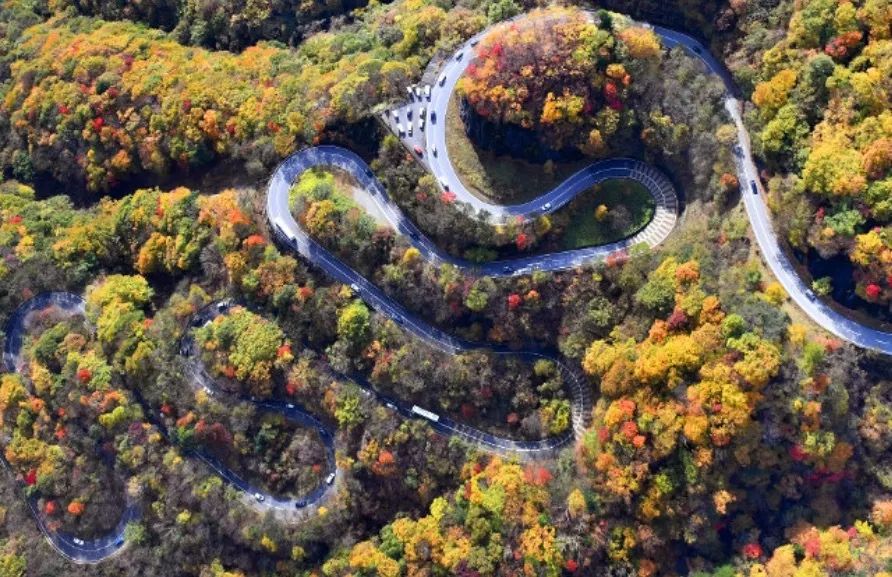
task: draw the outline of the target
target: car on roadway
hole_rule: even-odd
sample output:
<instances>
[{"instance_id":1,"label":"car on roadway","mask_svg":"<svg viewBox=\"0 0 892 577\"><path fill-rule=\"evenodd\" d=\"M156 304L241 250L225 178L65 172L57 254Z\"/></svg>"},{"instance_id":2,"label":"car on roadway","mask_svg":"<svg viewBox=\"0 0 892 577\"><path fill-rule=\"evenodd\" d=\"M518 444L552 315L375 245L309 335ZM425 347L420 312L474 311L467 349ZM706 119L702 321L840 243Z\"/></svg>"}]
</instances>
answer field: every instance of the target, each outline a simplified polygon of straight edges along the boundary
<instances>
[{"instance_id":1,"label":"car on roadway","mask_svg":"<svg viewBox=\"0 0 892 577\"><path fill-rule=\"evenodd\" d=\"M755 181L751 180L750 182L752 194L757 195L758 195L758 188Z\"/></svg>"},{"instance_id":2,"label":"car on roadway","mask_svg":"<svg viewBox=\"0 0 892 577\"><path fill-rule=\"evenodd\" d=\"M438 84L442 87L445 83L447 77L446 72L443 72L439 78L438 80Z\"/></svg>"},{"instance_id":3,"label":"car on roadway","mask_svg":"<svg viewBox=\"0 0 892 577\"><path fill-rule=\"evenodd\" d=\"M325 481L327 485L331 485L334 482L335 478L335 473L331 473L326 477Z\"/></svg>"},{"instance_id":4,"label":"car on roadway","mask_svg":"<svg viewBox=\"0 0 892 577\"><path fill-rule=\"evenodd\" d=\"M503 273L508 274L510 274L514 272L514 270L511 266L505 265L502 269Z\"/></svg>"},{"instance_id":5,"label":"car on roadway","mask_svg":"<svg viewBox=\"0 0 892 577\"><path fill-rule=\"evenodd\" d=\"M463 51L460 51L456 54L455 59L455 60L459 61L462 59L463 55Z\"/></svg>"},{"instance_id":6,"label":"car on roadway","mask_svg":"<svg viewBox=\"0 0 892 577\"><path fill-rule=\"evenodd\" d=\"M418 145L413 145L413 150L420 158L423 154L423 149Z\"/></svg>"},{"instance_id":7,"label":"car on roadway","mask_svg":"<svg viewBox=\"0 0 892 577\"><path fill-rule=\"evenodd\" d=\"M399 325L403 326L405 323L405 319L400 316L395 316L393 319L393 321Z\"/></svg>"},{"instance_id":8,"label":"car on roadway","mask_svg":"<svg viewBox=\"0 0 892 577\"><path fill-rule=\"evenodd\" d=\"M470 41L470 46L474 47L475 46L479 43L480 39L479 38L475 38Z\"/></svg>"},{"instance_id":9,"label":"car on roadway","mask_svg":"<svg viewBox=\"0 0 892 577\"><path fill-rule=\"evenodd\" d=\"M286 408L290 409L294 409L295 407L296 406L292 403L287 403L286 406Z\"/></svg>"},{"instance_id":10,"label":"car on roadway","mask_svg":"<svg viewBox=\"0 0 892 577\"><path fill-rule=\"evenodd\" d=\"M265 496L257 492L256 491L253 495L254 499L259 502L264 502L265 500Z\"/></svg>"},{"instance_id":11,"label":"car on roadway","mask_svg":"<svg viewBox=\"0 0 892 577\"><path fill-rule=\"evenodd\" d=\"M122 536L120 536L116 539L115 544L117 546L121 546L124 544L125 538Z\"/></svg>"},{"instance_id":12,"label":"car on roadway","mask_svg":"<svg viewBox=\"0 0 892 577\"><path fill-rule=\"evenodd\" d=\"M435 158L437 155L437 150L436 145L432 145L431 148L431 153Z\"/></svg>"},{"instance_id":13,"label":"car on roadway","mask_svg":"<svg viewBox=\"0 0 892 577\"><path fill-rule=\"evenodd\" d=\"M78 546L82 546L86 543L81 539L76 537L73 539L74 544Z\"/></svg>"},{"instance_id":14,"label":"car on roadway","mask_svg":"<svg viewBox=\"0 0 892 577\"><path fill-rule=\"evenodd\" d=\"M430 116L430 121L432 124L436 122L436 111L432 110L431 109Z\"/></svg>"},{"instance_id":15,"label":"car on roadway","mask_svg":"<svg viewBox=\"0 0 892 577\"><path fill-rule=\"evenodd\" d=\"M304 499L299 499L295 501L295 508L301 508L306 507L307 503L308 502Z\"/></svg>"},{"instance_id":16,"label":"car on roadway","mask_svg":"<svg viewBox=\"0 0 892 577\"><path fill-rule=\"evenodd\" d=\"M385 406L390 409L393 410L397 410L397 406L392 403L388 401L389 402L385 402Z\"/></svg>"},{"instance_id":17,"label":"car on roadway","mask_svg":"<svg viewBox=\"0 0 892 577\"><path fill-rule=\"evenodd\" d=\"M351 290L356 293L360 292L360 288L357 283L352 283L349 285Z\"/></svg>"},{"instance_id":18,"label":"car on roadway","mask_svg":"<svg viewBox=\"0 0 892 577\"><path fill-rule=\"evenodd\" d=\"M408 233L408 234L410 238L417 241L420 237L418 233L413 230Z\"/></svg>"},{"instance_id":19,"label":"car on roadway","mask_svg":"<svg viewBox=\"0 0 892 577\"><path fill-rule=\"evenodd\" d=\"M542 206L542 210L544 211L548 211L551 210L552 206L552 204L551 202L547 202Z\"/></svg>"},{"instance_id":20,"label":"car on roadway","mask_svg":"<svg viewBox=\"0 0 892 577\"><path fill-rule=\"evenodd\" d=\"M818 299L817 298L816 294L810 289L806 289L804 294L808 299L810 301L814 302Z\"/></svg>"},{"instance_id":21,"label":"car on roadway","mask_svg":"<svg viewBox=\"0 0 892 577\"><path fill-rule=\"evenodd\" d=\"M449 191L449 187L448 182L444 179L446 178L441 178L439 182L440 182L441 186L445 191Z\"/></svg>"},{"instance_id":22,"label":"car on roadway","mask_svg":"<svg viewBox=\"0 0 892 577\"><path fill-rule=\"evenodd\" d=\"M702 50L698 45L694 45L691 47L694 52L699 55L702 54Z\"/></svg>"}]
</instances>

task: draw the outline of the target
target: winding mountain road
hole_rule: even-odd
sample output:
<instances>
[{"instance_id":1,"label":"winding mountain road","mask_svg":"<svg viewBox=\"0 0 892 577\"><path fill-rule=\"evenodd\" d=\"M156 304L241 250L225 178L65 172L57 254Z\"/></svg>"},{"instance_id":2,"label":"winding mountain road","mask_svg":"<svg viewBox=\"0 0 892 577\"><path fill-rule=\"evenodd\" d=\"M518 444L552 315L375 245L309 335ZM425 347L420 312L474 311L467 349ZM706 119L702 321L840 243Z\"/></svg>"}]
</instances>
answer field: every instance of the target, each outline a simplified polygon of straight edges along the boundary
<instances>
[{"instance_id":1,"label":"winding mountain road","mask_svg":"<svg viewBox=\"0 0 892 577\"><path fill-rule=\"evenodd\" d=\"M124 532L127 524L140 516L137 507L128 503L121 518L113 531L106 535L93 539L82 539L64 532L50 529L46 517L38 507L39 494L27 495L24 482L17 480L38 527L47 541L56 551L69 560L78 564L93 564L108 558L120 551L125 545ZM23 363L21 355L25 332L25 327L31 315L54 307L67 316L84 315L85 302L80 296L64 292L51 292L40 294L20 305L11 316L5 327L6 338L3 353L3 361L5 370L22 374ZM0 452L0 462L7 471L15 477L15 473L5 457L5 453Z\"/></svg>"},{"instance_id":2,"label":"winding mountain road","mask_svg":"<svg viewBox=\"0 0 892 577\"><path fill-rule=\"evenodd\" d=\"M873 350L885 354L892 354L892 334L860 324L837 311L816 297L799 275L781 247L781 243L773 226L771 215L764 199L764 189L751 151L750 138L742 118L742 102L736 98L737 89L730 74L724 66L712 56L703 44L688 35L660 27L652 27L668 47L680 46L689 54L703 62L707 69L721 79L726 87L725 107L737 130L737 144L742 152L737 158L737 167L741 196L756 239L766 263L792 300L799 307L820 327L842 339L862 348ZM760 193L755 195L749 190L753 183Z\"/></svg>"},{"instance_id":3,"label":"winding mountain road","mask_svg":"<svg viewBox=\"0 0 892 577\"><path fill-rule=\"evenodd\" d=\"M412 313L308 236L292 216L288 201L288 191L301 174L312 167L336 166L348 172L370 193L394 229L407 236L424 257L434 263L451 263L468 275L511 276L538 270L558 271L597 261L641 243L656 247L675 227L679 202L668 178L652 167L634 159L612 159L591 164L534 201L512 206L494 205L475 196L463 186L449 158L443 128L448 104L456 83L472 59L472 48L488 30L484 30L463 44L442 70L443 82L433 87L429 112L431 121L425 134L425 161L433 174L459 198L493 221L527 220L552 212L591 186L608 179L625 178L641 181L653 195L657 206L654 219L642 231L627 240L601 246L477 265L454 257L441 250L414 225L391 200L362 158L344 148L324 146L303 150L286 158L272 174L267 191L266 215L275 238L323 270L336 281L352 285L365 302L431 346L451 354L482 349L496 355L516 355L528 361L548 359L558 366L572 399L572 433L535 442L504 439L442 417L427 422L441 434L458 437L485 450L531 458L552 454L585 431L591 411L590 393L582 378L558 357L545 351L518 351L463 341L433 326ZM765 261L795 303L822 328L860 347L892 355L892 335L854 322L815 298L785 256L771 222L741 113L742 108L730 72L698 41L688 35L661 27L652 27L667 47L678 46L702 62L709 71L720 77L726 88L725 106L737 129L739 152L737 166L742 199ZM118 552L124 545L124 527L138 516L138 510L129 504L115 530L102 538L86 541L49 529L37 506L37 497L25 497L42 533L58 552L75 563L96 563ZM71 314L83 314L84 299L69 293L45 293L26 302L15 311L6 327L4 363L8 371L20 371L24 324L30 314L54 305ZM276 401L254 401L261 410L278 412L301 425L317 428L326 446L330 470L334 473L333 433L314 417L293 404ZM324 483L302 499L280 499L267 494L261 502L272 508L299 509L321 502L330 492L330 485ZM408 418L420 418L407 404L379 393L359 375L337 375L354 380L365 395ZM180 345L195 384L210 389L215 384L197 360L193 343L188 336ZM262 494L208 455L193 453L226 480L249 495ZM215 305L196 315L198 326L227 310ZM760 194L748 192L754 183ZM4 457L0 462L11 471Z\"/></svg>"},{"instance_id":4,"label":"winding mountain road","mask_svg":"<svg viewBox=\"0 0 892 577\"><path fill-rule=\"evenodd\" d=\"M764 188L758 176L759 172L752 155L749 136L742 118L742 102L736 97L739 92L729 71L700 41L686 34L663 27L641 23L655 32L667 48L679 47L703 64L706 70L720 78L725 88L725 107L737 130L737 144L741 153L736 157L741 196L756 239L767 265L791 298L817 325L842 339L861 347L892 355L892 334L865 326L845 316L817 298L800 277L783 250L764 199ZM569 190L575 190L572 177L538 199L524 204L512 206L493 205L477 197L463 185L450 160L445 138L445 121L448 105L456 84L473 59L473 47L491 30L486 29L465 42L445 64L432 91L427 113L434 122L430 122L425 137L425 161L439 183L445 183L459 200L490 214L499 222L515 216L530 218L548 212L540 208L550 201L552 212L568 200ZM652 247L666 236L660 234L643 239ZM600 258L596 250L584 261L591 262ZM751 187L754 183L760 194L752 194ZM535 267L536 256L526 265ZM656 199L659 194L649 186ZM658 225L657 230L663 232L663 227Z\"/></svg>"}]
</instances>

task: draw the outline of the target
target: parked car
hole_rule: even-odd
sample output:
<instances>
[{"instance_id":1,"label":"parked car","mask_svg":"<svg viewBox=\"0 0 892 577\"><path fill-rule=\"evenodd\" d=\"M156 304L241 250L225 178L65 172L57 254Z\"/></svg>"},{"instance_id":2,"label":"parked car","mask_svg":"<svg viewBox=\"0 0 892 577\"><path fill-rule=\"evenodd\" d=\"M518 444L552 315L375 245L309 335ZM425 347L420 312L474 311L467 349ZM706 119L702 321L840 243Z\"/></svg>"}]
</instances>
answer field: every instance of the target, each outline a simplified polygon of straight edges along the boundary
<instances>
[{"instance_id":1,"label":"parked car","mask_svg":"<svg viewBox=\"0 0 892 577\"><path fill-rule=\"evenodd\" d=\"M397 123L397 130L399 135L402 136L405 134L404 129L401 123Z\"/></svg>"},{"instance_id":2,"label":"parked car","mask_svg":"<svg viewBox=\"0 0 892 577\"><path fill-rule=\"evenodd\" d=\"M85 543L82 539L74 537L73 540L74 543L79 546L83 546Z\"/></svg>"},{"instance_id":3,"label":"parked car","mask_svg":"<svg viewBox=\"0 0 892 577\"><path fill-rule=\"evenodd\" d=\"M418 145L413 145L413 150L420 158L423 154L423 149Z\"/></svg>"},{"instance_id":4,"label":"parked car","mask_svg":"<svg viewBox=\"0 0 892 577\"><path fill-rule=\"evenodd\" d=\"M430 100L431 96L431 89L430 85L425 85L424 90L424 97L428 100Z\"/></svg>"},{"instance_id":5,"label":"parked car","mask_svg":"<svg viewBox=\"0 0 892 577\"><path fill-rule=\"evenodd\" d=\"M261 502L265 501L265 496L259 493L254 492L256 493L252 494L256 501Z\"/></svg>"},{"instance_id":6,"label":"parked car","mask_svg":"<svg viewBox=\"0 0 892 577\"><path fill-rule=\"evenodd\" d=\"M425 126L425 120L424 116L419 116L418 121L418 127L420 131L423 131Z\"/></svg>"},{"instance_id":7,"label":"parked car","mask_svg":"<svg viewBox=\"0 0 892 577\"><path fill-rule=\"evenodd\" d=\"M326 478L325 483L326 481L326 484L330 485L334 482L335 478L335 473L330 473Z\"/></svg>"}]
</instances>

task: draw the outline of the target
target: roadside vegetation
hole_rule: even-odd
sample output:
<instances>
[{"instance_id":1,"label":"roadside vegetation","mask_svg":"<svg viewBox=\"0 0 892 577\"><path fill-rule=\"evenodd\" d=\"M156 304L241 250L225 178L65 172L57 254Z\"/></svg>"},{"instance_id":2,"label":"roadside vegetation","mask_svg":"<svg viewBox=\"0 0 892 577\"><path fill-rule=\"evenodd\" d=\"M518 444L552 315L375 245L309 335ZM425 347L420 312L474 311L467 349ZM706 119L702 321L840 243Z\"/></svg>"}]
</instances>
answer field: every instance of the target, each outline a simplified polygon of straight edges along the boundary
<instances>
[{"instance_id":1,"label":"roadside vegetation","mask_svg":"<svg viewBox=\"0 0 892 577\"><path fill-rule=\"evenodd\" d=\"M568 220L563 236L564 247L570 249L603 245L632 236L645 227L652 220L655 209L655 203L649 191L642 184L628 180L608 180L579 195L575 200L552 216L553 223L559 223L564 219Z\"/></svg>"},{"instance_id":2,"label":"roadside vegetation","mask_svg":"<svg viewBox=\"0 0 892 577\"><path fill-rule=\"evenodd\" d=\"M175 574L190 577L529 576L844 577L889 574L892 554L892 360L846 344L789 313L788 297L761 264L736 200L732 129L724 115L720 86L680 51L653 47L649 33L602 12L597 27L577 20L571 7L548 11L568 37L537 44L521 26L504 34L517 43L480 42L490 58L535 55L554 45L566 56L581 38L600 58L550 63L534 82L575 69L586 72L566 95L541 84L533 99L486 111L501 123L530 124L548 143L587 152L599 133L607 148L593 156L629 151L665 169L684 192L689 212L683 225L656 251L638 249L577 270L490 279L428 262L398 236L376 246L377 227L337 174L310 171L295 187L295 214L314 227L329 248L419 317L459 337L499 347L553 350L579 372L594 401L591 426L553 459L531 462L502 459L436 433L423 419L406 419L368 396L346 375L356 375L383 392L481 429L534 440L568 431L569 399L554 365L481 352L452 356L427 346L268 236L262 212L263 190L247 188L212 194L183 187L153 188L155 177L234 161L261 175L288 153L312 142L335 142L371 152L373 170L412 220L452 253L479 260L525 254L606 231L592 223L622 216L622 206L607 201L640 194L610 182L562 216L496 228L483 225L436 186L392 136L377 142L366 122L380 105L402 96L430 59L488 25L546 3L487 0L477 3L400 0L353 10L352 4L201 3L27 3L11 0L0 6L0 321L42 290L71 290L87 299L85 320L39 315L29 323L21 373L0 374L0 444L13 472L0 483L0 575L98 577ZM878 306L887 306L885 193L890 13L888 0L748 2L661 4L718 33L711 40L741 82L779 225L796 247L851 258L857 292ZM320 483L323 444L315 432L194 386L177 343L194 329L203 363L225 391L299 404L333 431L340 478L332 498L297 524L257 509L190 453L204 449L270 491L300 496ZM106 534L128 502L140 508L121 554L96 566L71 565L45 544L16 485L32 495L52 528L85 538ZM520 79L482 63L469 93L483 106ZM189 324L196 311L226 297L241 306L203 329ZM622 223L643 223L647 208L641 201ZM309 23L334 16L318 33Z\"/></svg>"},{"instance_id":3,"label":"roadside vegetation","mask_svg":"<svg viewBox=\"0 0 892 577\"><path fill-rule=\"evenodd\" d=\"M458 96L453 95L449 104L445 121L446 139L450 159L463 185L478 197L493 203L516 204L531 200L547 192L590 162L586 160L567 162L532 163L506 155L496 155L493 151L481 149L467 134L458 109Z\"/></svg>"}]
</instances>

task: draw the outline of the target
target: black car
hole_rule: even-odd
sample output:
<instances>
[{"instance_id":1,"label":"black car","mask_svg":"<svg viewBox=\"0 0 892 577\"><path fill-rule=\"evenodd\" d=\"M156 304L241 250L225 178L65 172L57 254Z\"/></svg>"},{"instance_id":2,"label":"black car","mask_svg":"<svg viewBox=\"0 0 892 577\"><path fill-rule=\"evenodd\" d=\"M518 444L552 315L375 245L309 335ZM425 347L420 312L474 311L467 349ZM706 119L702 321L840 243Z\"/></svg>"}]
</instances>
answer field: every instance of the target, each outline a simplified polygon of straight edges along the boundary
<instances>
[{"instance_id":1,"label":"black car","mask_svg":"<svg viewBox=\"0 0 892 577\"><path fill-rule=\"evenodd\" d=\"M305 499L297 499L295 503L295 508L301 508L306 507L307 503Z\"/></svg>"},{"instance_id":2,"label":"black car","mask_svg":"<svg viewBox=\"0 0 892 577\"><path fill-rule=\"evenodd\" d=\"M751 186L751 190L754 195L758 195L758 189L756 184L754 180L751 180L750 182Z\"/></svg>"},{"instance_id":3,"label":"black car","mask_svg":"<svg viewBox=\"0 0 892 577\"><path fill-rule=\"evenodd\" d=\"M504 268L502 269L503 273L508 274L510 274L514 272L514 269L510 266L506 266L508 265L502 267Z\"/></svg>"},{"instance_id":4,"label":"black car","mask_svg":"<svg viewBox=\"0 0 892 577\"><path fill-rule=\"evenodd\" d=\"M420 237L418 233L414 231L410 231L409 233L409 237L413 240L417 241Z\"/></svg>"},{"instance_id":5,"label":"black car","mask_svg":"<svg viewBox=\"0 0 892 577\"><path fill-rule=\"evenodd\" d=\"M702 50L699 46L695 45L693 47L692 45L692 50L697 54L699 55L702 54Z\"/></svg>"}]
</instances>

